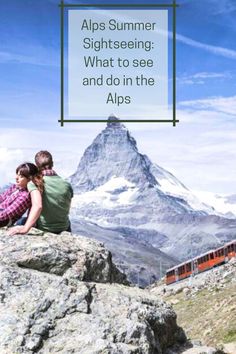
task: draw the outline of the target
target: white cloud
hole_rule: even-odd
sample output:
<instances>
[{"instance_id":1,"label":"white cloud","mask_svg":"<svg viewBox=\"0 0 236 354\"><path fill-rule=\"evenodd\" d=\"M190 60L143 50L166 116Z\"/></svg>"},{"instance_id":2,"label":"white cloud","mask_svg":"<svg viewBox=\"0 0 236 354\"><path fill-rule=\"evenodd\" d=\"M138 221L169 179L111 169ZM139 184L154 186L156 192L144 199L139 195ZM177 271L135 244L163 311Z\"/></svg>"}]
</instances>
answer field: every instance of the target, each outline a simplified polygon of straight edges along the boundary
<instances>
[{"instance_id":1,"label":"white cloud","mask_svg":"<svg viewBox=\"0 0 236 354\"><path fill-rule=\"evenodd\" d=\"M179 103L180 106L183 106L188 107L194 109L200 110L204 109L211 110L224 113L231 115L235 115L236 117L236 96L233 96L229 97L215 97L204 99L194 100L184 101Z\"/></svg>"},{"instance_id":2,"label":"white cloud","mask_svg":"<svg viewBox=\"0 0 236 354\"><path fill-rule=\"evenodd\" d=\"M93 140L98 133L104 128L104 124L69 124L64 127L61 127L55 123L55 126L53 130L48 127L45 121L44 130L11 128L1 128L0 135L0 174L1 178L0 183L0 187L10 181L13 182L16 167L21 163L25 161L29 161L33 162L35 153L41 150L48 150L54 155L55 168L63 177L67 177L74 172L84 151Z\"/></svg>"},{"instance_id":3,"label":"white cloud","mask_svg":"<svg viewBox=\"0 0 236 354\"><path fill-rule=\"evenodd\" d=\"M191 85L195 84L199 85L200 84L204 84L210 80L215 80L220 81L228 79L232 79L232 77L231 73L227 72L200 72L190 75L183 75L177 79L178 84L183 85Z\"/></svg>"},{"instance_id":4,"label":"white cloud","mask_svg":"<svg viewBox=\"0 0 236 354\"><path fill-rule=\"evenodd\" d=\"M32 46L28 44L26 48L21 47L20 50L24 50L23 54L10 49L11 50L0 50L0 63L11 63L28 64L40 66L59 67L59 53L51 48L39 46Z\"/></svg>"},{"instance_id":5,"label":"white cloud","mask_svg":"<svg viewBox=\"0 0 236 354\"><path fill-rule=\"evenodd\" d=\"M10 182L13 183L15 178L15 172L16 168L19 164L23 162L24 158L24 152L20 149L9 149L4 147L0 147L0 168L1 182L1 186Z\"/></svg>"},{"instance_id":6,"label":"white cloud","mask_svg":"<svg viewBox=\"0 0 236 354\"><path fill-rule=\"evenodd\" d=\"M201 79L224 78L231 78L231 75L227 72L220 73L212 72L201 72L197 73L191 76L194 78L199 79L199 78Z\"/></svg>"},{"instance_id":7,"label":"white cloud","mask_svg":"<svg viewBox=\"0 0 236 354\"><path fill-rule=\"evenodd\" d=\"M202 3L201 6L203 6L203 9L208 9L209 11L209 15L214 15L231 14L234 10L235 12L236 8L235 0L198 0L197 3L198 6L201 2ZM180 6L187 4L188 5L191 0L181 0ZM192 0L192 2L197 2L194 0Z\"/></svg>"},{"instance_id":8,"label":"white cloud","mask_svg":"<svg viewBox=\"0 0 236 354\"><path fill-rule=\"evenodd\" d=\"M210 0L210 2L213 6L213 13L216 15L228 14L234 12L236 9L236 5L234 0L220 0L222 1L214 0Z\"/></svg>"},{"instance_id":9,"label":"white cloud","mask_svg":"<svg viewBox=\"0 0 236 354\"><path fill-rule=\"evenodd\" d=\"M187 187L202 190L231 194L236 188L236 164L232 162L236 161L236 123L232 115L227 113L228 107L236 98L222 98L218 103L225 112L221 113L217 110L209 110L209 101L213 106L212 98L208 99L208 105L204 108L199 107L199 100L191 101L191 105L183 105L177 111L177 118L181 121L175 128L171 124L145 123L130 123L125 125L136 140L140 152L149 156L151 160L175 174ZM48 128L46 121L42 130L26 129L1 129L0 136L1 157L0 164L1 185L8 182L15 172L15 167L20 163L26 160L32 161L36 152L42 149L46 149L52 152L55 162L55 167L59 174L66 177L74 172L84 151L92 142L97 135L105 128L105 124L100 123L92 124L88 123L80 124L67 124L63 127L58 126L55 119L55 129Z\"/></svg>"},{"instance_id":10,"label":"white cloud","mask_svg":"<svg viewBox=\"0 0 236 354\"><path fill-rule=\"evenodd\" d=\"M200 42L193 39L189 37L177 33L176 36L176 40L187 45L204 50L213 54L216 55L222 56L231 59L236 59L236 50L230 49L224 47L216 46L209 44ZM130 16L129 12L125 11L125 17L123 14L119 16L116 16L117 19L121 21L135 21L135 19L130 17ZM109 18L110 17L112 16L113 12L111 11L106 10L106 11L99 10L99 13L100 13ZM166 32L158 30L159 35L161 32L163 36L167 36L172 39L174 33L170 32L166 33ZM221 10L225 9L222 5ZM96 13L98 10L92 10ZM231 5L231 10L233 7L231 3Z\"/></svg>"},{"instance_id":11,"label":"white cloud","mask_svg":"<svg viewBox=\"0 0 236 354\"><path fill-rule=\"evenodd\" d=\"M10 49L0 51L0 63L4 63L15 62L23 64L30 64L44 66L48 66L59 67L59 51L52 48L39 46L33 46L28 44L24 51L22 51L22 45L20 49L21 53ZM200 42L186 36L176 33L176 40L189 46L201 49L209 52L215 55L219 55L231 59L236 59L236 52L235 50ZM235 4L230 3L230 5L220 7L219 13L224 11L224 9L228 9L228 12L235 10ZM112 11L105 11L100 10L100 13L108 17L112 16ZM134 20L127 16L127 11L125 16L120 16L120 20ZM163 35L167 35L172 39L172 31L167 33L163 33ZM98 10L92 10L96 13ZM54 0L49 1L54 2Z\"/></svg>"},{"instance_id":12,"label":"white cloud","mask_svg":"<svg viewBox=\"0 0 236 354\"><path fill-rule=\"evenodd\" d=\"M176 175L187 187L202 190L232 194L236 187L236 164L232 163L236 158L236 123L232 116L225 113L221 113L217 111L210 111L206 109L198 110L192 107L187 109L177 110L177 118L181 121L175 128L168 125L157 124L150 127L143 126L143 132L140 126L139 130L134 126L130 125L130 129L137 141L140 152L147 154L152 160Z\"/></svg>"},{"instance_id":13,"label":"white cloud","mask_svg":"<svg viewBox=\"0 0 236 354\"><path fill-rule=\"evenodd\" d=\"M236 59L236 51L231 49L223 48L225 47L216 46L200 42L192 39L188 37L184 36L180 34L177 34L176 37L177 41L181 42L187 45L197 48L202 49L216 55L218 55L231 59Z\"/></svg>"}]
</instances>

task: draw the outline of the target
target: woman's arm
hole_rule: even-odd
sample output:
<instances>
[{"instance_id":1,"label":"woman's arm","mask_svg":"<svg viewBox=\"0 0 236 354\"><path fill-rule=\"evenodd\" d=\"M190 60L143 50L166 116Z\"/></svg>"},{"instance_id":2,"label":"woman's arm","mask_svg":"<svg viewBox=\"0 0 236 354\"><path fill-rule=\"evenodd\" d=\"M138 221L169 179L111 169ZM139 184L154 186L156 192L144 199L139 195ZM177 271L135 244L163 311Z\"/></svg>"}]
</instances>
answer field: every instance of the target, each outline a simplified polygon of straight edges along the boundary
<instances>
[{"instance_id":1,"label":"woman's arm","mask_svg":"<svg viewBox=\"0 0 236 354\"><path fill-rule=\"evenodd\" d=\"M30 199L28 193L18 193L16 197L8 206L3 208L0 212L0 225L2 224L6 225L10 222L18 220L30 207L31 204Z\"/></svg>"},{"instance_id":2,"label":"woman's arm","mask_svg":"<svg viewBox=\"0 0 236 354\"><path fill-rule=\"evenodd\" d=\"M42 197L40 192L36 189L30 193L31 198L31 202L32 206L30 210L30 212L25 225L21 226L16 226L10 229L11 230L7 233L10 235L20 234L24 234L28 232L33 225L34 227L34 225L39 217L42 210Z\"/></svg>"},{"instance_id":3,"label":"woman's arm","mask_svg":"<svg viewBox=\"0 0 236 354\"><path fill-rule=\"evenodd\" d=\"M15 188L15 186L13 185L10 187L4 192L0 194L0 203L1 203L10 195L11 195L12 192Z\"/></svg>"}]
</instances>

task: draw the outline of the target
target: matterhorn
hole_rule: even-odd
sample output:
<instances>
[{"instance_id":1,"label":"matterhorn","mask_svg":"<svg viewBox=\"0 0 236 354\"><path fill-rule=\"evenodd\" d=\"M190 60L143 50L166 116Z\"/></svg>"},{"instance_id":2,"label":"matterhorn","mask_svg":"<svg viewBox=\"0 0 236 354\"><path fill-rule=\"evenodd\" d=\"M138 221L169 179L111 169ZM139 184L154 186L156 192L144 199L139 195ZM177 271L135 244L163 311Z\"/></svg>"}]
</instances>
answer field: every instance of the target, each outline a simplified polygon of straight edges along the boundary
<instances>
[{"instance_id":1,"label":"matterhorn","mask_svg":"<svg viewBox=\"0 0 236 354\"><path fill-rule=\"evenodd\" d=\"M106 128L99 134L85 151L74 174L69 178L75 193L71 214L73 230L87 236L93 237L102 242L110 249L118 266L127 273L131 281L144 285L149 284L164 274L164 270L181 261L198 255L212 248L216 248L235 237L236 227L236 219L228 219L220 215L210 206L203 203L171 173L150 161L148 157L140 153L135 140L125 126L114 115L108 119Z\"/></svg>"}]
</instances>

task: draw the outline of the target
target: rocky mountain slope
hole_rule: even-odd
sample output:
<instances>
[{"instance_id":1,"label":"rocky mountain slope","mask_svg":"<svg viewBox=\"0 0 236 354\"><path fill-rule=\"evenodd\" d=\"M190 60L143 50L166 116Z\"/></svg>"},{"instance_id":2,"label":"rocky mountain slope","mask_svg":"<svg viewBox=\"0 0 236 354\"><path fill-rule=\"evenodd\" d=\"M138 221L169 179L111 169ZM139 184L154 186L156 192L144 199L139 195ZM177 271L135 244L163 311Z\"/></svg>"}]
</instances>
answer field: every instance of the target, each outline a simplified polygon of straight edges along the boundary
<instances>
[{"instance_id":1,"label":"rocky mountain slope","mask_svg":"<svg viewBox=\"0 0 236 354\"><path fill-rule=\"evenodd\" d=\"M158 278L160 274L160 268L165 269L170 267L174 263L198 255L212 248L216 248L234 238L236 227L236 219L228 219L223 217L211 207L202 202L173 175L159 166L152 163L149 158L138 151L137 143L123 124L115 117L111 117L108 121L107 126L86 150L75 173L69 178L75 192L71 214L73 230L82 233L86 233L86 222L89 230L94 229L89 235L99 240L105 236L108 240L110 232L109 247L122 269L130 269L128 273L129 279L138 283L141 274L143 285L147 285L150 279ZM123 242L117 242L118 238ZM154 267L149 266L154 263Z\"/></svg>"},{"instance_id":2,"label":"rocky mountain slope","mask_svg":"<svg viewBox=\"0 0 236 354\"><path fill-rule=\"evenodd\" d=\"M86 221L82 218L73 219L73 229L78 233L95 239L106 244L109 249L112 250L114 262L128 275L128 279L134 284L144 287L149 285L162 276L164 271L165 267L169 268L176 264L177 260L173 257L171 257L162 252L158 249L152 246L150 242L146 241L144 236L148 237L149 235L146 230L141 230L143 238L140 237L140 231L139 229L135 235L133 229L131 235L129 235L129 228L109 229L97 225L97 224Z\"/></svg>"},{"instance_id":3,"label":"rocky mountain slope","mask_svg":"<svg viewBox=\"0 0 236 354\"><path fill-rule=\"evenodd\" d=\"M37 232L34 228L29 235L8 236L5 229L0 229L0 321L1 325L0 338L0 354L26 354L37 353L41 354L58 353L67 354L71 353L82 354L198 354L202 353L213 354L221 354L216 350L199 346L193 348L192 342L187 342L184 332L176 323L176 315L172 307L148 291L128 286L125 276L112 263L111 254L99 243L87 238L66 233L59 235Z\"/></svg>"},{"instance_id":4,"label":"rocky mountain slope","mask_svg":"<svg viewBox=\"0 0 236 354\"><path fill-rule=\"evenodd\" d=\"M163 281L154 284L149 288L151 293L162 298L173 306L177 314L178 322L186 331L186 334L196 342L200 340L204 344L218 347L222 349L226 352L232 354L236 354L236 259L234 258L228 263L179 282L168 286L164 285Z\"/></svg>"}]
</instances>

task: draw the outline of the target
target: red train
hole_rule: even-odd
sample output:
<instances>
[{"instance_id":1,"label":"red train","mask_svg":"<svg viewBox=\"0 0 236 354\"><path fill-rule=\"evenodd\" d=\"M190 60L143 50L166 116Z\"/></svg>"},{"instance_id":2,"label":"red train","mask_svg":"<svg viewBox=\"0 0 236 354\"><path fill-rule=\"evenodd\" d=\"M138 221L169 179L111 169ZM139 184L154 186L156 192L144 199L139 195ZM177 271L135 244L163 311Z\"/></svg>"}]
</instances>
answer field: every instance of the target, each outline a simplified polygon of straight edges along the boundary
<instances>
[{"instance_id":1,"label":"red train","mask_svg":"<svg viewBox=\"0 0 236 354\"><path fill-rule=\"evenodd\" d=\"M192 274L196 274L204 271L224 263L229 261L232 258L236 256L236 240L234 240L215 250L208 251L208 252L171 268L166 271L166 284L168 285L172 283L176 282L188 277Z\"/></svg>"}]
</instances>

